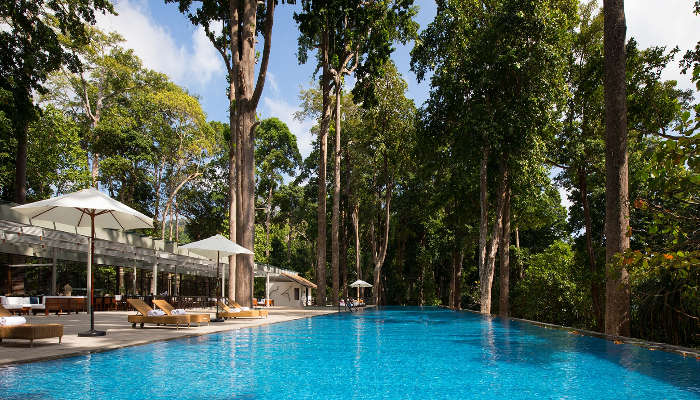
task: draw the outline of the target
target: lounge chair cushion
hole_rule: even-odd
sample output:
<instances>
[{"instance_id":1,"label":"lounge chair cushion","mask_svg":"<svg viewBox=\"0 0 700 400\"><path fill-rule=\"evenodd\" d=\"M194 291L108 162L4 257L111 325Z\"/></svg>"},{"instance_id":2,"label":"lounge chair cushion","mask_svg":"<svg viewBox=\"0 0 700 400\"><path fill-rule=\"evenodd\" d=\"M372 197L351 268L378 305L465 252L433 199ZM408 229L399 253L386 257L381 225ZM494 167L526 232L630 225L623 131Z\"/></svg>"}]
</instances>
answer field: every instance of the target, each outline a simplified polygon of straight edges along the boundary
<instances>
[{"instance_id":1,"label":"lounge chair cushion","mask_svg":"<svg viewBox=\"0 0 700 400\"><path fill-rule=\"evenodd\" d=\"M0 326L10 326L26 324L26 320L24 317L20 316L11 316L7 317L0 317Z\"/></svg>"}]
</instances>

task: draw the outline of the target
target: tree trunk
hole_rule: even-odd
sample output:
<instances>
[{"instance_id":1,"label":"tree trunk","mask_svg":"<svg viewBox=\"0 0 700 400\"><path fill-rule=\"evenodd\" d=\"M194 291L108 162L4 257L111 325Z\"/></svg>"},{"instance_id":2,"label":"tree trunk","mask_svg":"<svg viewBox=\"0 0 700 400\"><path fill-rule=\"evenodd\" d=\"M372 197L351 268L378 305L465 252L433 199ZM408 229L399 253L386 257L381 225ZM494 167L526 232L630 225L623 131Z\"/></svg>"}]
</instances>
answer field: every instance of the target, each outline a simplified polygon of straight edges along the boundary
<instances>
[{"instance_id":1,"label":"tree trunk","mask_svg":"<svg viewBox=\"0 0 700 400\"><path fill-rule=\"evenodd\" d=\"M269 187L266 203L266 210L265 208L266 215L265 226L266 236L266 240L265 255L266 263L269 263L270 249L271 245L270 240L271 216L272 204L271 205L272 197L272 186Z\"/></svg>"},{"instance_id":2,"label":"tree trunk","mask_svg":"<svg viewBox=\"0 0 700 400\"><path fill-rule=\"evenodd\" d=\"M511 195L510 188L507 188L505 203L503 214L503 224L502 236L500 242L500 260L499 277L500 285L499 308L499 315L503 317L509 317L509 297L510 263L509 253L510 241L510 215Z\"/></svg>"},{"instance_id":3,"label":"tree trunk","mask_svg":"<svg viewBox=\"0 0 700 400\"><path fill-rule=\"evenodd\" d=\"M254 249L255 183L254 143L255 113L264 85L269 58L271 43L271 35L274 18L275 0L267 0L265 8L265 24L262 34L264 46L259 64L257 82L255 77L256 55L256 29L258 2L251 0L229 0L228 20L231 58L229 77L233 87L228 96L235 95L235 107L231 107L230 111L235 117L235 130L231 140L235 140L236 146L235 173L236 203L235 238L239 244L249 249ZM237 255L235 270L235 300L243 306L251 306L252 300L254 259L252 255ZM231 206L234 201L234 196L230 197ZM231 181L231 172L229 168L229 181ZM230 209L231 215L235 211ZM230 270L233 263L229 263Z\"/></svg>"},{"instance_id":4,"label":"tree trunk","mask_svg":"<svg viewBox=\"0 0 700 400\"><path fill-rule=\"evenodd\" d=\"M97 153L93 153L92 155L91 170L91 176L92 186L96 189L98 189L99 167L99 159L100 155Z\"/></svg>"},{"instance_id":5,"label":"tree trunk","mask_svg":"<svg viewBox=\"0 0 700 400\"><path fill-rule=\"evenodd\" d=\"M23 120L20 126L16 128L17 145L15 165L15 188L14 201L19 204L23 204L26 202L27 180L27 152L28 142L27 138L28 132L28 121Z\"/></svg>"},{"instance_id":6,"label":"tree trunk","mask_svg":"<svg viewBox=\"0 0 700 400\"><path fill-rule=\"evenodd\" d=\"M317 267L317 296L316 301L317 305L326 305L326 196L326 174L327 152L327 136L328 134L331 114L330 85L330 76L325 63L324 64L321 78L322 96L322 108L323 106L319 135L319 147L320 153L319 158L318 181L318 196L317 219L318 223ZM326 58L328 50L328 38L325 33L322 46Z\"/></svg>"},{"instance_id":7,"label":"tree trunk","mask_svg":"<svg viewBox=\"0 0 700 400\"><path fill-rule=\"evenodd\" d=\"M161 234L161 238L164 239L165 235L165 221L166 217L170 214L171 218L171 229L172 227L172 219L171 208L175 197L178 193L181 188L189 181L201 175L201 173L197 172L187 176L184 180L180 182L170 195L166 203L166 207L164 211L162 219ZM172 228L171 230L171 236L172 234Z\"/></svg>"},{"instance_id":8,"label":"tree trunk","mask_svg":"<svg viewBox=\"0 0 700 400\"><path fill-rule=\"evenodd\" d=\"M385 203L384 216L384 230L378 250L374 233L374 223L371 224L371 233L373 245L373 249L372 249L374 265L373 271L374 277L374 285L372 289L374 304L379 305L379 297L381 289L380 284L381 271L384 263L388 246L388 240L390 225L390 207L393 187L393 183L390 178L386 185L386 189L384 203ZM387 160L385 154L384 159L385 173L387 169Z\"/></svg>"},{"instance_id":9,"label":"tree trunk","mask_svg":"<svg viewBox=\"0 0 700 400\"><path fill-rule=\"evenodd\" d=\"M159 221L161 196L161 180L162 162L161 162L155 166L155 188L154 186L155 191L154 212L154 221ZM112 191L110 183L110 191Z\"/></svg>"},{"instance_id":10,"label":"tree trunk","mask_svg":"<svg viewBox=\"0 0 700 400\"><path fill-rule=\"evenodd\" d=\"M348 291L347 287L348 283L347 262L348 240L348 231L346 221L346 210L341 211L340 224L341 228L340 233L341 240L340 241L340 257L339 261L340 279L340 284L342 295L344 299L348 297Z\"/></svg>"},{"instance_id":11,"label":"tree trunk","mask_svg":"<svg viewBox=\"0 0 700 400\"><path fill-rule=\"evenodd\" d=\"M462 271L464 252L461 246L457 248L455 256L455 261L453 265L454 286L453 291L453 302L452 300L454 310L461 310L461 281Z\"/></svg>"},{"instance_id":12,"label":"tree trunk","mask_svg":"<svg viewBox=\"0 0 700 400\"><path fill-rule=\"evenodd\" d=\"M341 187L340 183L341 143L340 139L341 131L340 121L341 101L341 84L340 79L336 78L335 83L335 135L334 158L334 184L333 199L332 222L332 258L331 263L333 296L333 304L337 305L340 291L339 276L339 227L340 205L340 191Z\"/></svg>"},{"instance_id":13,"label":"tree trunk","mask_svg":"<svg viewBox=\"0 0 700 400\"><path fill-rule=\"evenodd\" d=\"M238 121L238 128L240 133L241 157L239 168L240 189L239 206L237 212L237 238L242 246L249 249L254 249L255 188L254 139L254 132L255 110L250 110L246 103L239 102L237 106L240 110ZM244 306L251 306L253 293L252 283L254 266L254 255L239 254L237 259L236 278L236 301Z\"/></svg>"},{"instance_id":14,"label":"tree trunk","mask_svg":"<svg viewBox=\"0 0 700 400\"><path fill-rule=\"evenodd\" d=\"M605 221L606 243L606 295L605 334L630 336L630 301L629 278L623 262L616 258L630 247L629 235L628 162L627 143L626 92L625 81L626 63L625 46L626 26L623 0L604 0L604 83L606 138L606 214Z\"/></svg>"},{"instance_id":15,"label":"tree trunk","mask_svg":"<svg viewBox=\"0 0 700 400\"><path fill-rule=\"evenodd\" d=\"M287 263L289 267L291 265L292 245L292 227L290 218L288 216L287 221L288 228L287 241Z\"/></svg>"},{"instance_id":16,"label":"tree trunk","mask_svg":"<svg viewBox=\"0 0 700 400\"><path fill-rule=\"evenodd\" d=\"M508 173L505 163L502 160L499 181L497 207L497 211L492 230L493 234L489 244L489 248L486 256L485 267L480 273L480 312L486 314L491 314L491 295L495 266L495 258L502 232L502 220L504 211Z\"/></svg>"},{"instance_id":17,"label":"tree trunk","mask_svg":"<svg viewBox=\"0 0 700 400\"><path fill-rule=\"evenodd\" d=\"M519 233L519 229L516 225L515 230L515 241L516 247L519 251L520 248Z\"/></svg>"},{"instance_id":18,"label":"tree trunk","mask_svg":"<svg viewBox=\"0 0 700 400\"><path fill-rule=\"evenodd\" d=\"M229 239L237 244L237 159L236 155L237 147L237 137L235 104L235 87L232 79L229 88L229 104L230 108L229 117L230 130L229 147L229 173L228 177L229 189ZM237 258L234 254L229 257L228 274L229 278L227 294L229 299L235 299L237 275L236 272L236 265Z\"/></svg>"},{"instance_id":19,"label":"tree trunk","mask_svg":"<svg viewBox=\"0 0 700 400\"><path fill-rule=\"evenodd\" d=\"M587 255L589 260L589 267L591 275L591 292L593 313L596 323L596 329L601 330L604 326L604 321L603 308L601 302L601 289L598 280L598 272L592 242L592 222L589 202L587 190L586 172L583 168L579 168L577 172L579 184L579 189L584 213L585 231Z\"/></svg>"},{"instance_id":20,"label":"tree trunk","mask_svg":"<svg viewBox=\"0 0 700 400\"><path fill-rule=\"evenodd\" d=\"M174 207L170 207L169 226L169 241L172 241L173 236L174 218Z\"/></svg>"},{"instance_id":21,"label":"tree trunk","mask_svg":"<svg viewBox=\"0 0 700 400\"><path fill-rule=\"evenodd\" d=\"M355 267L357 276L357 280L362 280L361 257L360 239L359 226L359 202L356 200L354 200L352 215L351 215L353 226L354 235L355 243ZM363 296L364 288L360 288L360 296Z\"/></svg>"},{"instance_id":22,"label":"tree trunk","mask_svg":"<svg viewBox=\"0 0 700 400\"><path fill-rule=\"evenodd\" d=\"M175 208L175 242L178 243L179 243L179 215L177 203L176 201L175 205L174 210Z\"/></svg>"},{"instance_id":23,"label":"tree trunk","mask_svg":"<svg viewBox=\"0 0 700 400\"><path fill-rule=\"evenodd\" d=\"M488 169L488 148L484 147L482 151L483 153L480 168L480 220L479 243L479 256L478 265L480 277L484 273L485 269L486 248L488 233L488 183L487 179Z\"/></svg>"}]
</instances>

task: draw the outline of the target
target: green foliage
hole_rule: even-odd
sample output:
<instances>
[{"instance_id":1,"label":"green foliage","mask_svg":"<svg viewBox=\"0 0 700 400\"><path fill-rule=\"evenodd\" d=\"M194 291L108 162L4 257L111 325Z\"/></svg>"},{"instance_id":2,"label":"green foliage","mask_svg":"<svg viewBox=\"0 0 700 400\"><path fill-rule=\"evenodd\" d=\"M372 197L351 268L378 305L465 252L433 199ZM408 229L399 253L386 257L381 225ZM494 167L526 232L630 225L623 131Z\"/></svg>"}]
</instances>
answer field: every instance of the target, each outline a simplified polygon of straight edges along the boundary
<instances>
[{"instance_id":1,"label":"green foliage","mask_svg":"<svg viewBox=\"0 0 700 400\"><path fill-rule=\"evenodd\" d=\"M29 191L28 198L38 200L47 198L55 194L61 194L75 191L88 186L89 182L89 174L87 170L87 156L80 143L80 132L79 127L59 110L49 105L37 120L29 126L28 161L29 167L27 176Z\"/></svg>"},{"instance_id":2,"label":"green foliage","mask_svg":"<svg viewBox=\"0 0 700 400\"><path fill-rule=\"evenodd\" d=\"M574 254L569 244L560 241L554 243L541 253L530 255L526 261L527 267L524 278L519 280L513 289L511 303L514 314L526 319L561 324L568 326L586 326L588 313L589 301L587 289L581 285L579 267L574 262Z\"/></svg>"},{"instance_id":3,"label":"green foliage","mask_svg":"<svg viewBox=\"0 0 700 400\"><path fill-rule=\"evenodd\" d=\"M366 103L373 102L374 79L381 75L380 71L394 50L393 42L405 43L416 36L418 25L413 19L417 12L412 0L381 0L368 2L359 0L339 0L323 1L301 0L302 11L294 13L294 18L298 25L300 33L297 52L299 63L303 64L308 61L309 54L325 45L328 53L324 60L323 49L317 53L317 64L319 69L325 62L338 73L343 69L352 70L355 64L356 83L353 91L354 96Z\"/></svg>"},{"instance_id":4,"label":"green foliage","mask_svg":"<svg viewBox=\"0 0 700 400\"><path fill-rule=\"evenodd\" d=\"M16 113L13 117L26 118L22 115L34 107L30 95L33 90L44 91L43 83L47 78L48 74L64 66L73 71L80 69L80 59L62 46L59 36L63 34L70 34L78 43L85 44L89 39L86 33L86 24L95 24L95 11L114 13L112 4L107 0L73 0L57 1L35 0L31 1L21 0L12 0L3 3L0 7L0 18L10 27L0 31L0 87L12 92Z\"/></svg>"},{"instance_id":5,"label":"green foliage","mask_svg":"<svg viewBox=\"0 0 700 400\"><path fill-rule=\"evenodd\" d=\"M257 169L256 175L258 179L258 191L261 193L274 190L283 180L283 174L293 177L299 164L301 163L301 156L298 149L296 138L291 132L285 123L276 118L270 118L260 122L256 129L255 142L256 140L255 153L255 157Z\"/></svg>"},{"instance_id":6,"label":"green foliage","mask_svg":"<svg viewBox=\"0 0 700 400\"><path fill-rule=\"evenodd\" d=\"M697 347L700 343L697 336L697 328L700 317L700 250L686 251L655 252L648 248L643 251L629 251L621 260L627 265L630 276L630 283L632 290L632 329L636 335L673 344L681 344Z\"/></svg>"},{"instance_id":7,"label":"green foliage","mask_svg":"<svg viewBox=\"0 0 700 400\"><path fill-rule=\"evenodd\" d=\"M185 228L185 232L192 241L199 240L218 234L223 234L227 237L228 227L229 188L228 177L228 153L226 144L228 140L227 136L230 132L228 124L216 122L209 122L213 132L217 150L208 162L202 166L202 178L198 184L185 186L177 197L181 212L188 219Z\"/></svg>"}]
</instances>

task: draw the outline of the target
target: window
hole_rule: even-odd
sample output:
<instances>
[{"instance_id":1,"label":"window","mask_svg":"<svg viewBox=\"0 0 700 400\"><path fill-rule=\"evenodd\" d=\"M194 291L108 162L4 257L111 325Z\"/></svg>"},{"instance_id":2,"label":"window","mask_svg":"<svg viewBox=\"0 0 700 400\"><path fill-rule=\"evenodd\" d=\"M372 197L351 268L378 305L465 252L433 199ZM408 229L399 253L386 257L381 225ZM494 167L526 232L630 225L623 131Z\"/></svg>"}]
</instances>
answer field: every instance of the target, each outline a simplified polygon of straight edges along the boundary
<instances>
[{"instance_id":1,"label":"window","mask_svg":"<svg viewBox=\"0 0 700 400\"><path fill-rule=\"evenodd\" d=\"M294 288L294 300L297 300L297 302L300 298L300 289L298 288Z\"/></svg>"}]
</instances>

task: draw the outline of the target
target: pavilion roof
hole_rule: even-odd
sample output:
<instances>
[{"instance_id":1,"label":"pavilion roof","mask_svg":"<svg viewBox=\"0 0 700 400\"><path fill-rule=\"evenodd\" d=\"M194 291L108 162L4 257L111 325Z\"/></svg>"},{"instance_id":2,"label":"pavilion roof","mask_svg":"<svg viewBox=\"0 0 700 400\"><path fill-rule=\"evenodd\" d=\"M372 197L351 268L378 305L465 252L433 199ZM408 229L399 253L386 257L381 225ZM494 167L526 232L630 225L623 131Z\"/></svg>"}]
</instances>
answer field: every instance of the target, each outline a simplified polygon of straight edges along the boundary
<instances>
[{"instance_id":1,"label":"pavilion roof","mask_svg":"<svg viewBox=\"0 0 700 400\"><path fill-rule=\"evenodd\" d=\"M94 262L99 264L151 270L157 261L159 271L211 277L216 276L216 262L190 252L179 247L177 243L171 241L155 239L136 233L110 229L96 229L95 252ZM85 262L89 251L88 244L89 228L78 228L71 226L48 222L34 221L32 225L27 218L12 210L11 204L0 204L0 253L5 253L62 260ZM256 264L255 276L276 275L283 273L295 276L296 272L264 264ZM227 257L221 260L227 263Z\"/></svg>"}]
</instances>

